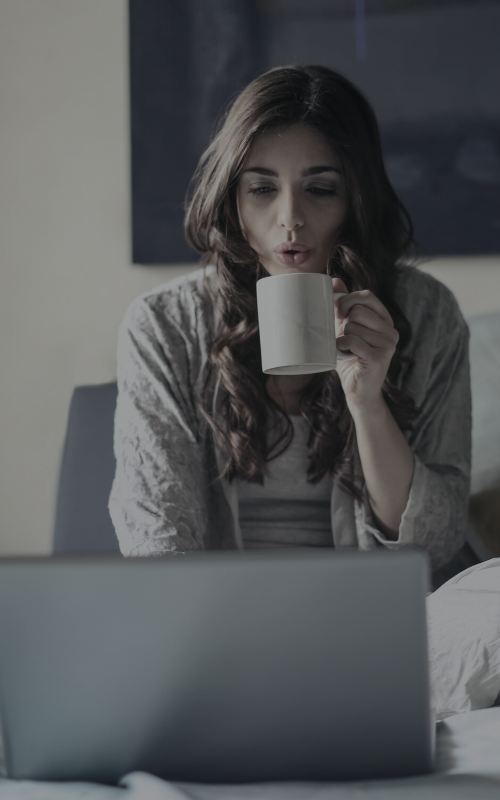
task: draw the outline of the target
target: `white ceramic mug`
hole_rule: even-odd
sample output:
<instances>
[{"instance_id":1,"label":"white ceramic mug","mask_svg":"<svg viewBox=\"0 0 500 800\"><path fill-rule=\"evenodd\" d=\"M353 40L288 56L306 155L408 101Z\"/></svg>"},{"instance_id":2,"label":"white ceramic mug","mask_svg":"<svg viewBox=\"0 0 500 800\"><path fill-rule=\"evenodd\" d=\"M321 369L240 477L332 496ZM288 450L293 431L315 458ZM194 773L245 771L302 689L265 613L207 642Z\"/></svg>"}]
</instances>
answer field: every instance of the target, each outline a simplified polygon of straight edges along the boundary
<instances>
[{"instance_id":1,"label":"white ceramic mug","mask_svg":"<svg viewBox=\"0 0 500 800\"><path fill-rule=\"evenodd\" d=\"M260 279L256 284L259 327L263 372L272 375L293 375L317 373L335 369L338 360L349 360L357 356L346 354L337 349L336 343L334 302L346 293L333 293L332 278L328 275L316 273L290 273Z\"/></svg>"}]
</instances>

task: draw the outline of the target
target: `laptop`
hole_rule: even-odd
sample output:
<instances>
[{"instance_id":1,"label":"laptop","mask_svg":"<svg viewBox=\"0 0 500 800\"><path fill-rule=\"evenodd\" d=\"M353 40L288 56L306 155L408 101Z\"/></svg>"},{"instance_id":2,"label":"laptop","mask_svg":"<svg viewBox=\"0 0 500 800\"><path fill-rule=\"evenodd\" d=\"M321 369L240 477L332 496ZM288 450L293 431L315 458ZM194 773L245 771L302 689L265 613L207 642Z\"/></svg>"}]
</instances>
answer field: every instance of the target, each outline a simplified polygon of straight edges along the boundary
<instances>
[{"instance_id":1,"label":"laptop","mask_svg":"<svg viewBox=\"0 0 500 800\"><path fill-rule=\"evenodd\" d=\"M0 558L0 708L7 776L14 779L57 781L90 781L115 785L125 773L140 770L170 781L217 784L277 781L343 781L407 776L428 773L433 767L432 721L430 710L425 605L428 572L427 557L419 551L336 552L320 550L206 552L172 558L128 559L116 557Z\"/></svg>"}]
</instances>

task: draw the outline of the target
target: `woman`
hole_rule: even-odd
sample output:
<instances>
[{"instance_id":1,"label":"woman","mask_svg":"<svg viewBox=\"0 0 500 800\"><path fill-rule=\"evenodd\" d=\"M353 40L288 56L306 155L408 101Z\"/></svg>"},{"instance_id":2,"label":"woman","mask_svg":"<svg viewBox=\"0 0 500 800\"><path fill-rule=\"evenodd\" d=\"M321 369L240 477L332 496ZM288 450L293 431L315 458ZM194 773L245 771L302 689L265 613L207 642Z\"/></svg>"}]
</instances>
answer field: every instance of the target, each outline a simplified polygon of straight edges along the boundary
<instances>
[{"instance_id":1,"label":"woman","mask_svg":"<svg viewBox=\"0 0 500 800\"><path fill-rule=\"evenodd\" d=\"M451 293L441 283L409 266L403 259L414 242L412 222L393 190L385 172L377 123L372 107L351 82L324 67L289 67L272 70L253 81L237 98L199 164L186 214L185 228L188 242L203 255L202 269L141 296L129 308L120 329L118 351L118 399L115 426L116 473L109 508L124 556L154 556L217 548L327 546L367 548L417 546L428 551L434 569L446 563L463 544L469 487L471 414L467 327ZM331 372L299 376L269 376L262 373L255 289L258 278L290 272L316 272L331 275L334 290L349 293L336 303L337 346L358 356Z\"/></svg>"}]
</instances>

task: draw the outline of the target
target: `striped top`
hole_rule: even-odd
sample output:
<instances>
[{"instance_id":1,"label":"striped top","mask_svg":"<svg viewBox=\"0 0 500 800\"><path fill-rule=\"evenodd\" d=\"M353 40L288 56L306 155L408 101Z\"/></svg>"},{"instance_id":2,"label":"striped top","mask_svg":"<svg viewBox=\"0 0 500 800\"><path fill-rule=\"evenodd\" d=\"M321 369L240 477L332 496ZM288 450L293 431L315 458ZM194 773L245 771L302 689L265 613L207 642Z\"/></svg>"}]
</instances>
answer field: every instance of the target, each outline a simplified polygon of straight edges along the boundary
<instances>
[{"instance_id":1,"label":"striped top","mask_svg":"<svg viewBox=\"0 0 500 800\"><path fill-rule=\"evenodd\" d=\"M333 546L331 510L332 479L327 475L317 484L312 484L307 481L306 471L309 463L307 445L310 429L308 421L300 416L291 416L295 435L286 450L268 463L270 475L264 481L264 486L246 481L237 481L239 508L239 520L244 548L314 547Z\"/></svg>"}]
</instances>

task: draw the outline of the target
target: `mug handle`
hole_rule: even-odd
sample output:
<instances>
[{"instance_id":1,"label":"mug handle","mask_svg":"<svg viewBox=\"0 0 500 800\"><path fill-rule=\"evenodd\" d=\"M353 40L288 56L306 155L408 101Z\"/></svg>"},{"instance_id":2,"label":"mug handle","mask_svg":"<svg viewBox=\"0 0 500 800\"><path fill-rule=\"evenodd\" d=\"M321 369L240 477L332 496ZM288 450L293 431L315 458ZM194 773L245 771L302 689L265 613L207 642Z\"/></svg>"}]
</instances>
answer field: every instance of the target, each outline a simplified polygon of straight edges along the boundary
<instances>
[{"instance_id":1,"label":"mug handle","mask_svg":"<svg viewBox=\"0 0 500 800\"><path fill-rule=\"evenodd\" d=\"M336 348L337 352L336 355L337 361L347 361L353 359L358 357L349 351L348 352L344 352ZM334 303L342 297L348 294L344 292L342 293L334 293L333 295L334 299Z\"/></svg>"}]
</instances>

